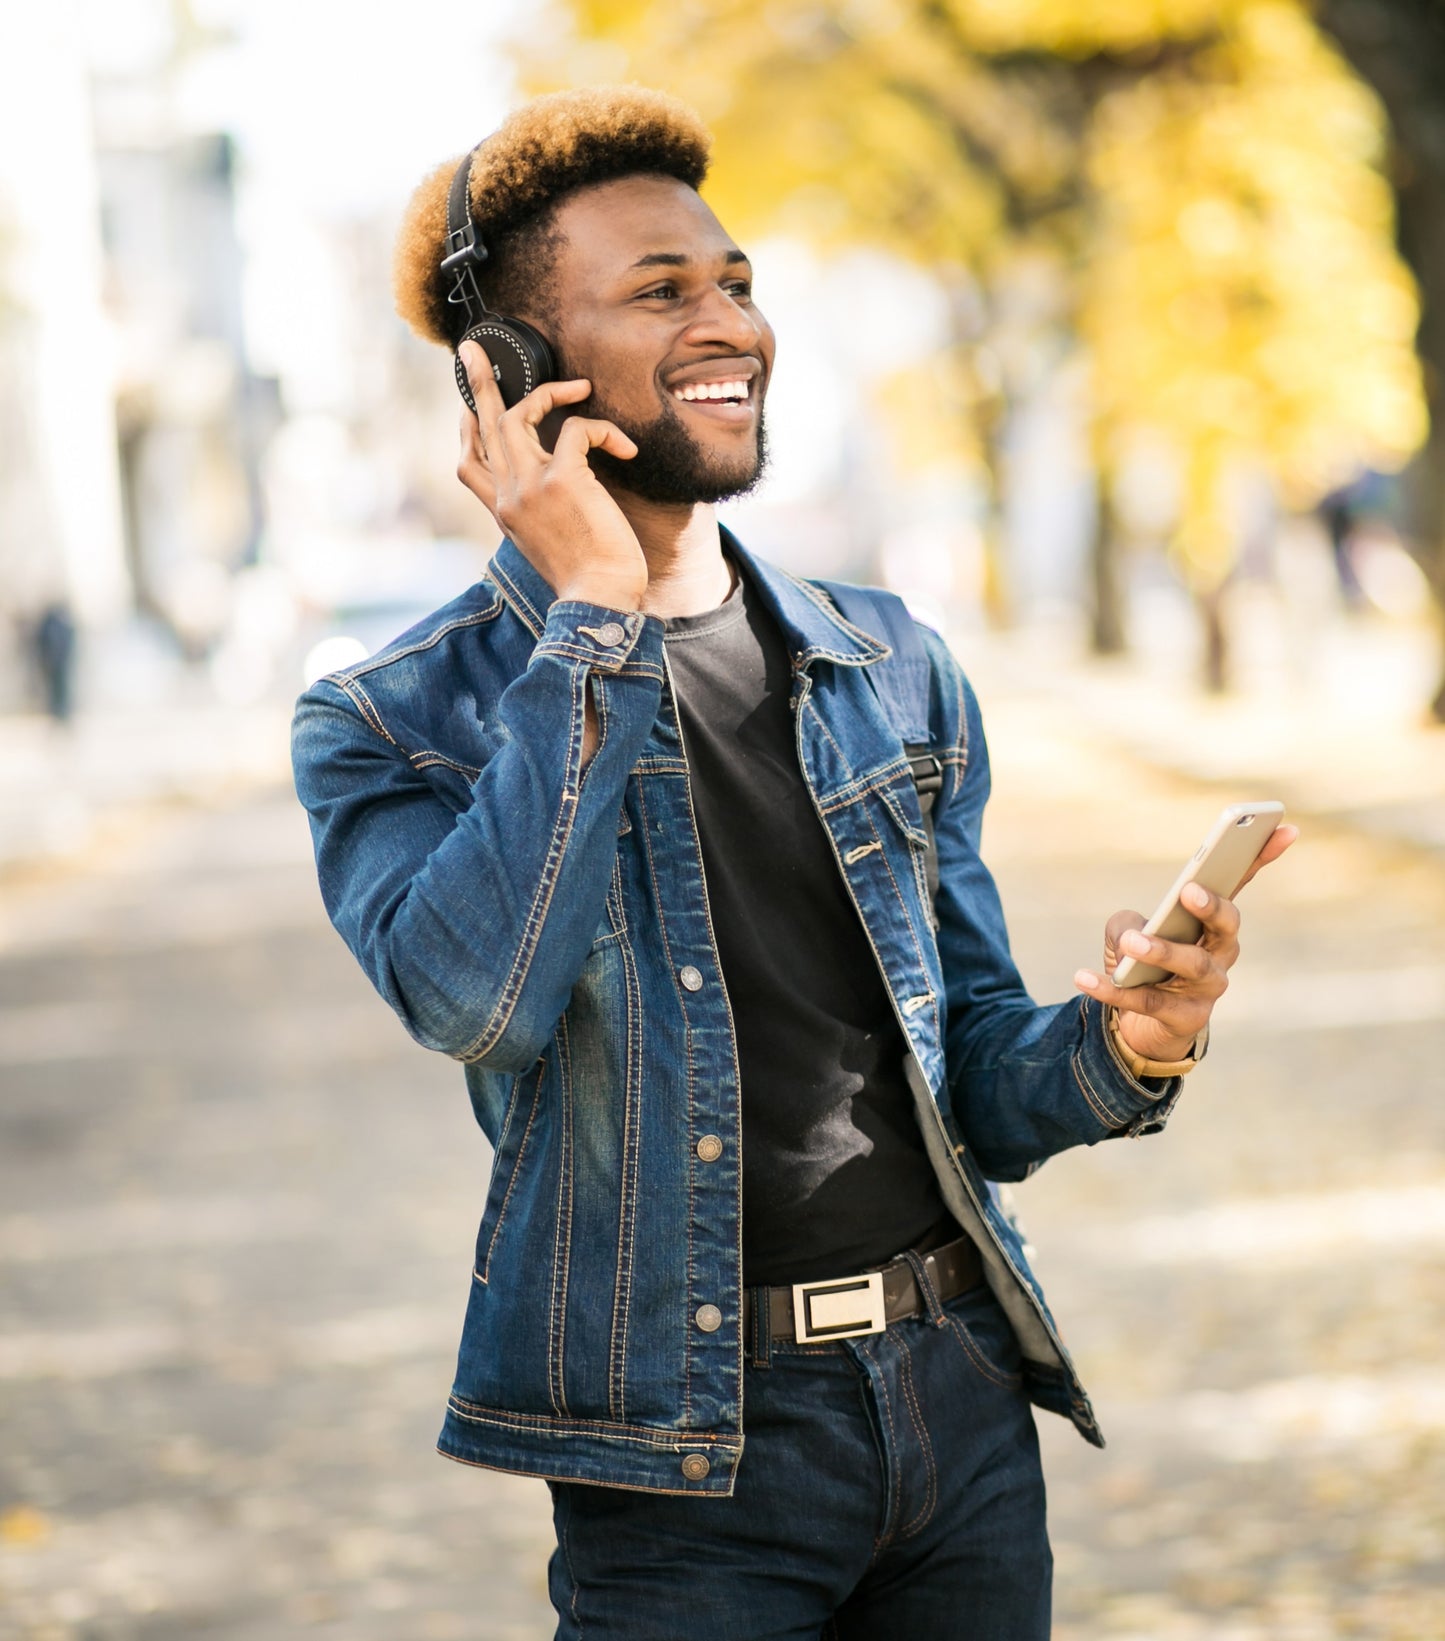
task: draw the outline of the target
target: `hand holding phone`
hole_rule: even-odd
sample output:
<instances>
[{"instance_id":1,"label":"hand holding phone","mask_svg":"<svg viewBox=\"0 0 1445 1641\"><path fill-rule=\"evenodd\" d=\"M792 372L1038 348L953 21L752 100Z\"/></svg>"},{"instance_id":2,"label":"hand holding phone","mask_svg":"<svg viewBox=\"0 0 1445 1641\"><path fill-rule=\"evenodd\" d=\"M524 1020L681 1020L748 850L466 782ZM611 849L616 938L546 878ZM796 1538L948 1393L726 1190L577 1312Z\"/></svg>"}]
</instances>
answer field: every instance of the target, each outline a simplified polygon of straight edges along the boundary
<instances>
[{"instance_id":1,"label":"hand holding phone","mask_svg":"<svg viewBox=\"0 0 1445 1641\"><path fill-rule=\"evenodd\" d=\"M1180 943L1197 943L1203 928L1201 922L1183 906L1180 896L1191 881L1226 899L1232 899L1284 815L1283 803L1271 800L1236 804L1224 810L1142 929L1145 934ZM1171 978L1167 971L1135 957L1125 956L1110 976L1116 987L1125 988L1147 985Z\"/></svg>"}]
</instances>

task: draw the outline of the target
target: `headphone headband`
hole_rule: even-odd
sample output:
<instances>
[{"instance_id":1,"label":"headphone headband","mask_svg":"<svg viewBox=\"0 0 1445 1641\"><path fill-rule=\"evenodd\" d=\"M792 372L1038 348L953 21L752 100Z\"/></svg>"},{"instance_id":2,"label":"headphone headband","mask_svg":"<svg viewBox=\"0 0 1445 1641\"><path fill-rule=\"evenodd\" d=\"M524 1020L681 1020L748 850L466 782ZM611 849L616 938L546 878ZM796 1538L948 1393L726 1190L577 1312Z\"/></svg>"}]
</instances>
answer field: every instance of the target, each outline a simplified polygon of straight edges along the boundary
<instances>
[{"instance_id":1,"label":"headphone headband","mask_svg":"<svg viewBox=\"0 0 1445 1641\"><path fill-rule=\"evenodd\" d=\"M476 278L476 270L488 257L487 247L481 242L471 208L470 181L475 147L459 162L449 189L447 205L447 252L440 264L441 274L453 276L453 284L446 297L449 304L462 306L466 312L465 330L490 317Z\"/></svg>"},{"instance_id":2,"label":"headphone headband","mask_svg":"<svg viewBox=\"0 0 1445 1641\"><path fill-rule=\"evenodd\" d=\"M547 340L524 321L491 312L484 301L475 271L488 257L488 250L481 241L471 207L470 185L475 148L458 164L448 192L446 253L440 264L440 273L453 279L445 300L464 309L465 315L454 350L467 340L482 341L505 406L513 406L541 383L555 379L556 363ZM454 371L458 389L471 410L477 410L465 367L457 351L454 356Z\"/></svg>"}]
</instances>

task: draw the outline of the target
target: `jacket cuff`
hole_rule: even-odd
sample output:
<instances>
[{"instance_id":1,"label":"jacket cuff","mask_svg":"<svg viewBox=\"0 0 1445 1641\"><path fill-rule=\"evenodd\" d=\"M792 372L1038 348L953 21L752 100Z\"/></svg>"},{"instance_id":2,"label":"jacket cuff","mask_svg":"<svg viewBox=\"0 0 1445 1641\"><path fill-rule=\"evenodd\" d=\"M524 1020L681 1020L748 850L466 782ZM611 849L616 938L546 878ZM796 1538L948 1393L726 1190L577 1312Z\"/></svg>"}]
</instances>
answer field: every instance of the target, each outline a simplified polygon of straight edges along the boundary
<instances>
[{"instance_id":1,"label":"jacket cuff","mask_svg":"<svg viewBox=\"0 0 1445 1641\"><path fill-rule=\"evenodd\" d=\"M548 609L545 628L533 653L581 663L603 674L652 677L662 682L664 675L662 622L639 611L619 611L579 601L554 601Z\"/></svg>"},{"instance_id":2,"label":"jacket cuff","mask_svg":"<svg viewBox=\"0 0 1445 1641\"><path fill-rule=\"evenodd\" d=\"M1074 1072L1091 1111L1112 1134L1138 1137L1159 1132L1165 1127L1183 1089L1182 1077L1136 1078L1121 1057L1106 1023L1106 1010L1094 999L1080 998L1084 1033L1074 1059Z\"/></svg>"}]
</instances>

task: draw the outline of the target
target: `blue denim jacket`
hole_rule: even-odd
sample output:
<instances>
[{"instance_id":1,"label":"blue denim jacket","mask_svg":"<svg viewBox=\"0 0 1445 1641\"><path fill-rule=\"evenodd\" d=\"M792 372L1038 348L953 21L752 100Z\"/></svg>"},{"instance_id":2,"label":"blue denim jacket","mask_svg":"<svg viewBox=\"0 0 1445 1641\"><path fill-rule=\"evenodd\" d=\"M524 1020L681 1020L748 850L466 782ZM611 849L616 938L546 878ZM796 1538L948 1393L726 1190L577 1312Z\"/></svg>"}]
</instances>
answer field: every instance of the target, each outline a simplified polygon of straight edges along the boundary
<instances>
[{"instance_id":1,"label":"blue denim jacket","mask_svg":"<svg viewBox=\"0 0 1445 1641\"><path fill-rule=\"evenodd\" d=\"M421 1044L462 1060L476 1118L495 1149L457 1370L439 1447L451 1458L514 1471L681 1493L729 1493L743 1451L739 1091L731 1013L712 933L686 764L658 619L559 600L516 547L504 541L486 579L365 662L320 680L300 699L293 735L297 790L310 815L323 897L333 922L379 991ZM751 558L729 538L777 620L793 657L792 697L800 765L897 1009L921 1131L950 1209L981 1246L988 1278L1020 1337L1031 1396L1102 1441L1016 1232L984 1182L1018 1180L1063 1148L1161 1128L1180 1085L1137 1083L1118 1058L1093 1001L1036 1007L1013 965L996 887L977 850L989 775L977 702L943 642L928 630L933 739L945 776L934 810L940 875L935 937L925 876L925 831L909 769L866 674L888 651L840 616L816 587ZM595 701L601 741L583 768L584 708ZM724 1320L709 1331L697 1313L714 1305Z\"/></svg>"}]
</instances>

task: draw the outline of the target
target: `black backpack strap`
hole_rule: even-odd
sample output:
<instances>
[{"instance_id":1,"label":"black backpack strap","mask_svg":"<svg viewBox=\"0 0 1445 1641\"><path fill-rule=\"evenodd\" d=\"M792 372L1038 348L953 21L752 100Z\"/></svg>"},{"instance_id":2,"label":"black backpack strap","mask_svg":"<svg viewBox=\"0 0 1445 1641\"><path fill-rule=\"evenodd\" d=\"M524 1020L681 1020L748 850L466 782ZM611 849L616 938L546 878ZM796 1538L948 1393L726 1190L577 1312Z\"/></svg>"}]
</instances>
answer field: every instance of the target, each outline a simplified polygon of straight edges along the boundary
<instances>
[{"instance_id":1,"label":"black backpack strap","mask_svg":"<svg viewBox=\"0 0 1445 1641\"><path fill-rule=\"evenodd\" d=\"M931 911L938 890L938 864L931 808L943 784L942 765L933 750L929 724L930 667L919 631L901 598L881 589L820 580L817 584L848 622L890 646L891 654L865 668L875 692L904 749L919 801L927 836L925 866Z\"/></svg>"}]
</instances>

